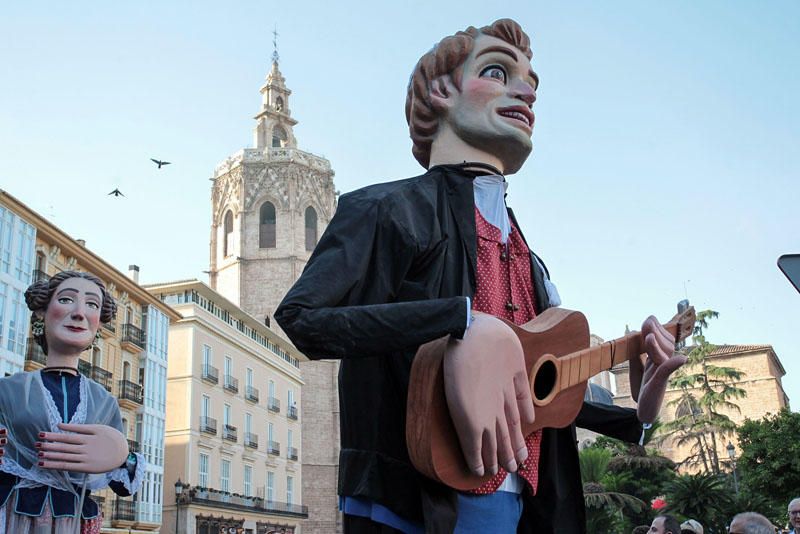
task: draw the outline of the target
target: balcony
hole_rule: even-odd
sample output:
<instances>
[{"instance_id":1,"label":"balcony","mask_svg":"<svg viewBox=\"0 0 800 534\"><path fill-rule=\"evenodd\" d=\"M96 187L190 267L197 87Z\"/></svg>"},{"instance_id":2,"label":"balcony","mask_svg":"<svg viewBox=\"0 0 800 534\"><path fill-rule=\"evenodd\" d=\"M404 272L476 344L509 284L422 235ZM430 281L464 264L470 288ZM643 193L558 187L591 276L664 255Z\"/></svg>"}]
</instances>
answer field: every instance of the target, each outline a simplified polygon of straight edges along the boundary
<instances>
[{"instance_id":1,"label":"balcony","mask_svg":"<svg viewBox=\"0 0 800 534\"><path fill-rule=\"evenodd\" d=\"M115 336L116 332L115 320L110 321L112 322L106 323L101 323L99 330L103 338L109 338Z\"/></svg>"},{"instance_id":2,"label":"balcony","mask_svg":"<svg viewBox=\"0 0 800 534\"><path fill-rule=\"evenodd\" d=\"M237 427L227 424L223 425L223 439L229 441L238 442Z\"/></svg>"},{"instance_id":3,"label":"balcony","mask_svg":"<svg viewBox=\"0 0 800 534\"><path fill-rule=\"evenodd\" d=\"M145 349L145 334L141 329L130 323L127 323L122 326L122 335L121 340L122 348L133 353L137 353Z\"/></svg>"},{"instance_id":4,"label":"balcony","mask_svg":"<svg viewBox=\"0 0 800 534\"><path fill-rule=\"evenodd\" d=\"M125 409L134 410L138 409L143 403L143 389L141 385L127 380L118 380L118 401L120 406Z\"/></svg>"},{"instance_id":5,"label":"balcony","mask_svg":"<svg viewBox=\"0 0 800 534\"><path fill-rule=\"evenodd\" d=\"M90 362L83 360L79 360L77 367L79 373L91 379L91 371L92 365Z\"/></svg>"},{"instance_id":6,"label":"balcony","mask_svg":"<svg viewBox=\"0 0 800 534\"><path fill-rule=\"evenodd\" d=\"M185 491L182 496L188 504L197 504L244 512L259 513L265 513L277 515L304 518L308 518L308 511L307 506L274 501L268 501L260 497L247 497L229 493L210 488L203 488L195 486Z\"/></svg>"},{"instance_id":7,"label":"balcony","mask_svg":"<svg viewBox=\"0 0 800 534\"><path fill-rule=\"evenodd\" d=\"M104 387L107 391L111 392L112 388L112 373L96 365L92 365L91 368L90 375L92 379Z\"/></svg>"},{"instance_id":8,"label":"balcony","mask_svg":"<svg viewBox=\"0 0 800 534\"><path fill-rule=\"evenodd\" d=\"M258 403L259 401L259 390L251 386L246 386L245 395L246 400L251 402Z\"/></svg>"},{"instance_id":9,"label":"balcony","mask_svg":"<svg viewBox=\"0 0 800 534\"><path fill-rule=\"evenodd\" d=\"M287 416L289 419L298 420L298 411L297 407L293 405L288 408L287 412Z\"/></svg>"},{"instance_id":10,"label":"balcony","mask_svg":"<svg viewBox=\"0 0 800 534\"><path fill-rule=\"evenodd\" d=\"M274 397L269 397L268 402L268 409L273 412L278 413L280 412L280 400Z\"/></svg>"},{"instance_id":11,"label":"balcony","mask_svg":"<svg viewBox=\"0 0 800 534\"><path fill-rule=\"evenodd\" d=\"M287 458L291 460L297 461L298 459L298 452L297 448L293 447L287 447Z\"/></svg>"},{"instance_id":12,"label":"balcony","mask_svg":"<svg viewBox=\"0 0 800 534\"><path fill-rule=\"evenodd\" d=\"M239 392L239 383L237 379L231 375L224 375L224 389L235 394Z\"/></svg>"},{"instance_id":13,"label":"balcony","mask_svg":"<svg viewBox=\"0 0 800 534\"><path fill-rule=\"evenodd\" d=\"M39 368L38 365L44 366L47 362L47 358L40 346L36 343L35 339L31 337L27 339L26 362L31 362L38 364L35 368Z\"/></svg>"},{"instance_id":14,"label":"balcony","mask_svg":"<svg viewBox=\"0 0 800 534\"><path fill-rule=\"evenodd\" d=\"M140 444L139 442L135 440L127 439L128 446L129 448L129 452L133 452L135 453L140 452Z\"/></svg>"},{"instance_id":15,"label":"balcony","mask_svg":"<svg viewBox=\"0 0 800 534\"><path fill-rule=\"evenodd\" d=\"M258 447L258 435L253 433L247 432L245 434L245 443L244 441L245 446L250 448L257 449Z\"/></svg>"},{"instance_id":16,"label":"balcony","mask_svg":"<svg viewBox=\"0 0 800 534\"><path fill-rule=\"evenodd\" d=\"M41 280L48 281L51 277L48 275L43 271L37 269L32 271L32 282L30 283L35 283Z\"/></svg>"},{"instance_id":17,"label":"balcony","mask_svg":"<svg viewBox=\"0 0 800 534\"><path fill-rule=\"evenodd\" d=\"M219 374L218 369L210 365L204 365L202 372L202 379L217 385L218 381Z\"/></svg>"},{"instance_id":18,"label":"balcony","mask_svg":"<svg viewBox=\"0 0 800 534\"><path fill-rule=\"evenodd\" d=\"M272 455L280 455L280 444L279 442L271 441L272 440L268 441L268 453Z\"/></svg>"},{"instance_id":19,"label":"balcony","mask_svg":"<svg viewBox=\"0 0 800 534\"><path fill-rule=\"evenodd\" d=\"M200 416L200 432L216 435L217 433L217 423L216 419L210 417L204 416Z\"/></svg>"},{"instance_id":20,"label":"balcony","mask_svg":"<svg viewBox=\"0 0 800 534\"><path fill-rule=\"evenodd\" d=\"M132 522L136 520L136 502L129 500L125 500L118 498L115 499L111 518L112 524L120 522Z\"/></svg>"}]
</instances>

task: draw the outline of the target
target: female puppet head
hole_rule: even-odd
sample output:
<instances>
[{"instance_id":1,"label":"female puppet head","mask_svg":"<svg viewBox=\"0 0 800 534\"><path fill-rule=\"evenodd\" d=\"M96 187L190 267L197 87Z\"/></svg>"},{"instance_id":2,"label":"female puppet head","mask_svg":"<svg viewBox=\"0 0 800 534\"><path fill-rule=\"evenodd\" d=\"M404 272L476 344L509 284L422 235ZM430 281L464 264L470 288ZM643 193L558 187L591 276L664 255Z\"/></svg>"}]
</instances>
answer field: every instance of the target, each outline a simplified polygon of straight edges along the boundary
<instances>
[{"instance_id":1,"label":"female puppet head","mask_svg":"<svg viewBox=\"0 0 800 534\"><path fill-rule=\"evenodd\" d=\"M441 129L445 114L435 95L462 91L462 81L466 61L476 49L476 42L487 37L493 38L519 52L510 52L527 65L527 72L532 55L529 37L516 22L510 19L502 19L481 28L470 27L451 36L446 37L420 58L412 74L408 85L405 112L413 145L412 154L424 168L429 168L432 145ZM515 161L511 162L512 169L505 172L515 172L530 152L530 146L523 147L523 153L514 156ZM523 98L528 109L536 97L533 93ZM530 70L534 92L539 80ZM532 127L532 113L523 109L524 114L528 116L528 126ZM523 144L531 144L529 131ZM476 114L487 113L476 109ZM488 139L481 139L484 144ZM491 149L498 150L497 145ZM490 139L489 144L496 142Z\"/></svg>"},{"instance_id":2,"label":"female puppet head","mask_svg":"<svg viewBox=\"0 0 800 534\"><path fill-rule=\"evenodd\" d=\"M25 297L28 307L33 313L31 319L33 337L47 355L48 347L58 345L61 350L67 350L73 353L79 353L91 346L100 323L109 323L116 315L116 303L101 280L92 274L74 271L62 271L49 279L37 281L26 290Z\"/></svg>"}]
</instances>

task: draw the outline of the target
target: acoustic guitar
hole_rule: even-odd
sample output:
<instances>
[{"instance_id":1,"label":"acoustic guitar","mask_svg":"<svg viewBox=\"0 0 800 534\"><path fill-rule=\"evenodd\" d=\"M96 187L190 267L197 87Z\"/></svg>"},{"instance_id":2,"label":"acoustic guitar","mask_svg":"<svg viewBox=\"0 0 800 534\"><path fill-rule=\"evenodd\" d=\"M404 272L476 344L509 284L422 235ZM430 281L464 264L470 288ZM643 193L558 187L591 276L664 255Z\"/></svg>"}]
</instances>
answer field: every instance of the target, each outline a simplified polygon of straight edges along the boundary
<instances>
[{"instance_id":1,"label":"acoustic guitar","mask_svg":"<svg viewBox=\"0 0 800 534\"><path fill-rule=\"evenodd\" d=\"M621 338L591 348L588 322L582 313L558 308L550 308L522 326L505 321L517 335L523 348L535 412L535 421L530 425L523 425L523 436L543 428L564 428L574 421L581 408L589 378L644 353L641 332L633 332ZM478 488L491 478L491 473L480 477L471 473L465 462L454 426L449 415L444 389L443 362L448 336L420 346L412 365L408 394L406 433L407 445L413 465L426 476L461 491ZM692 334L695 321L694 307L688 307L664 326L679 342Z\"/></svg>"}]
</instances>

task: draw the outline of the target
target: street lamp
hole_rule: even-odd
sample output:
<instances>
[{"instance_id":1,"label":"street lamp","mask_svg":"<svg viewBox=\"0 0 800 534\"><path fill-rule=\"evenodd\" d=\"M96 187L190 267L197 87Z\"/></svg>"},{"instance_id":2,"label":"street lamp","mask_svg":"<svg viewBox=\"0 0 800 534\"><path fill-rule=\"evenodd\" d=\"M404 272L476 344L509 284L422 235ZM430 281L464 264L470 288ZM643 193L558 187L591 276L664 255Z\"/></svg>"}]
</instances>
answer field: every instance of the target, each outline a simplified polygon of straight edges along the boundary
<instances>
[{"instance_id":1,"label":"street lamp","mask_svg":"<svg viewBox=\"0 0 800 534\"><path fill-rule=\"evenodd\" d=\"M734 483L736 496L738 497L739 493L737 473L737 469L735 448L733 444L729 442L726 448L729 457L732 463L733 469Z\"/></svg>"},{"instance_id":2,"label":"street lamp","mask_svg":"<svg viewBox=\"0 0 800 534\"><path fill-rule=\"evenodd\" d=\"M175 484L175 495L176 517L176 522L175 533L178 534L179 514L179 505L182 500L182 496L185 485L181 481L179 477Z\"/></svg>"}]
</instances>

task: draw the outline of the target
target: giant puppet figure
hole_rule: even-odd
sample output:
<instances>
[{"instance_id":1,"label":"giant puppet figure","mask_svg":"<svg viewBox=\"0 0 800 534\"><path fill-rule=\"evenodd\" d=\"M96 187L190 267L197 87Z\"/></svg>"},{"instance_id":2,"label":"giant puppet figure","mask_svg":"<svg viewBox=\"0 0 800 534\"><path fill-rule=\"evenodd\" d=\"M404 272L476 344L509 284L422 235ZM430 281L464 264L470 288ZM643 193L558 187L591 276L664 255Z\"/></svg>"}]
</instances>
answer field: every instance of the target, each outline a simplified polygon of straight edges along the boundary
<instances>
[{"instance_id":1,"label":"giant puppet figure","mask_svg":"<svg viewBox=\"0 0 800 534\"><path fill-rule=\"evenodd\" d=\"M370 186L342 196L335 215L299 278L274 315L298 348L312 358L341 358L339 381L341 436L339 491L346 532L491 532L582 533L585 521L574 428L545 429L523 437L519 425L536 417L521 357L512 350L503 351L513 333L497 316L521 325L559 301L541 260L530 250L511 211L505 206L505 176L519 171L530 152L538 78L531 68L529 38L515 22L505 18L481 29L471 28L446 38L420 59L409 83L406 110L415 157L428 171L419 177ZM487 483L471 492L458 492L422 476L411 464L404 434L410 369L419 345L450 335L444 366L447 401L465 459L474 474L494 474ZM644 372L641 362L632 362L632 391L640 396L638 411L584 402L576 424L627 441L639 441L643 422L652 421L661 403L669 373L685 361L673 353L674 339L652 318L643 324L648 359Z\"/></svg>"},{"instance_id":2,"label":"giant puppet figure","mask_svg":"<svg viewBox=\"0 0 800 534\"><path fill-rule=\"evenodd\" d=\"M53 534L98 533L102 524L101 511L90 492L109 487L118 495L129 496L137 492L143 481L146 460L139 454L128 451L128 444L122 433L122 422L117 400L103 386L80 374L77 367L81 353L94 344L99 326L112 320L116 312L116 303L99 278L84 272L64 271L30 285L24 296L32 315L31 334L46 356L46 366L41 370L18 373L0 380L0 532L20 534Z\"/></svg>"}]
</instances>

